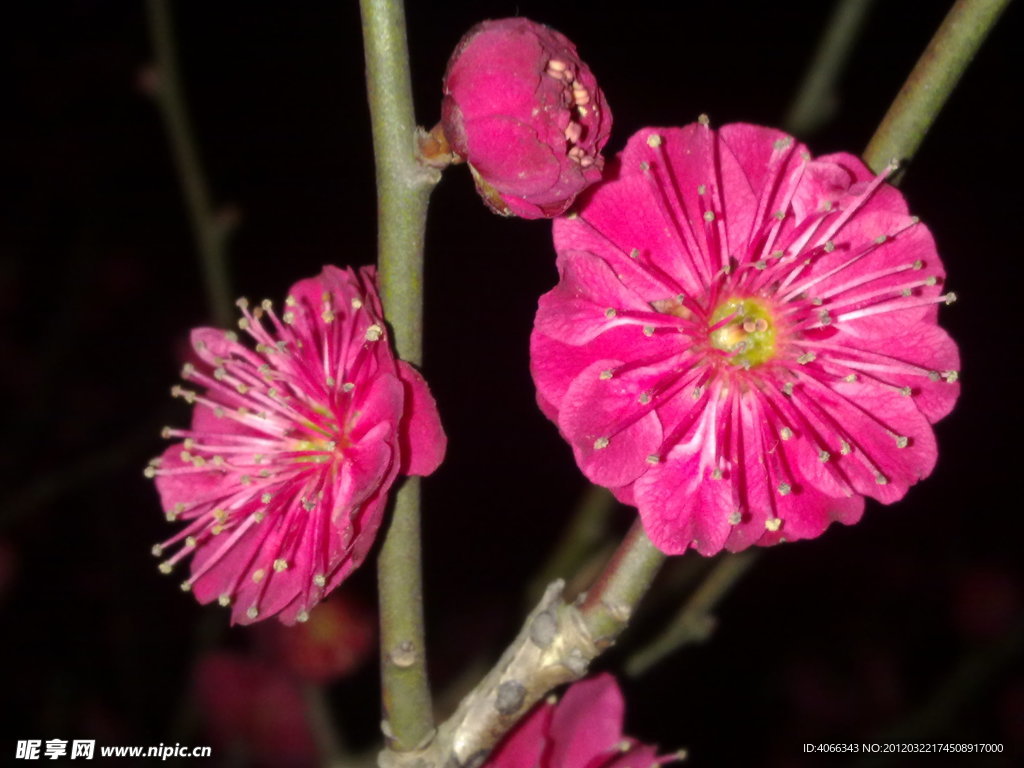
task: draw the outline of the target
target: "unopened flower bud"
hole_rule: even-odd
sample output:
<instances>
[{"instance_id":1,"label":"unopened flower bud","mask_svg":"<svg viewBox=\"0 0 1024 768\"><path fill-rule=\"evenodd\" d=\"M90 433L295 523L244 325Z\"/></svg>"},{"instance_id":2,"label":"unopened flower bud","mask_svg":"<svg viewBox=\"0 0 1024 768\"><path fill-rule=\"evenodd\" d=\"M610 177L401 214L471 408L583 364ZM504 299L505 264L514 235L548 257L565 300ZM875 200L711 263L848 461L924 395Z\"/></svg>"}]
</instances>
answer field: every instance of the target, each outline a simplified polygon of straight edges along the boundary
<instances>
[{"instance_id":1,"label":"unopened flower bud","mask_svg":"<svg viewBox=\"0 0 1024 768\"><path fill-rule=\"evenodd\" d=\"M484 21L464 35L449 62L444 81L443 129L454 153L469 164L478 188L488 205L498 213L532 219L555 217L565 212L580 192L601 178L604 159L600 153L610 133L612 117L592 72L580 59L572 42L555 30L524 18Z\"/></svg>"}]
</instances>

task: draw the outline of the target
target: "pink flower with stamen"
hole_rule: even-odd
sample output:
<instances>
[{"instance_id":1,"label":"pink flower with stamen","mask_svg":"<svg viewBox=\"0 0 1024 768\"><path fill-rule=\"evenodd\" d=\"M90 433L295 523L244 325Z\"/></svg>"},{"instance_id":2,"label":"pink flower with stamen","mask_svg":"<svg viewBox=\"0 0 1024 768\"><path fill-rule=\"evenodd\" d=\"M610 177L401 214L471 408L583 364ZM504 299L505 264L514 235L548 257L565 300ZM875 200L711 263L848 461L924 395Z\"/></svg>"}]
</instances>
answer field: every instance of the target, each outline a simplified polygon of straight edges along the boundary
<instances>
[{"instance_id":1,"label":"pink flower with stamen","mask_svg":"<svg viewBox=\"0 0 1024 768\"><path fill-rule=\"evenodd\" d=\"M606 673L573 684L557 704L553 698L541 703L514 728L495 749L485 764L485 768L629 768L650 768L683 759L684 753L658 757L656 748L622 735L625 705L622 694L614 677Z\"/></svg>"},{"instance_id":2,"label":"pink flower with stamen","mask_svg":"<svg viewBox=\"0 0 1024 768\"><path fill-rule=\"evenodd\" d=\"M613 118L593 73L579 57L574 44L556 30L522 17L481 22L462 38L449 62L444 80L443 129L452 150L469 165L482 198L497 213L532 219L557 216L567 210L581 191L601 178L604 161L601 151L608 138Z\"/></svg>"},{"instance_id":3,"label":"pink flower with stamen","mask_svg":"<svg viewBox=\"0 0 1024 768\"><path fill-rule=\"evenodd\" d=\"M893 168L874 176L857 157L841 153L815 159L781 131L739 123L713 130L703 121L683 128L645 129L633 137L619 159L618 177L595 190L577 216L555 221L554 231L561 282L541 299L530 349L539 404L569 442L584 474L639 510L647 534L662 551L674 555L692 547L705 554L818 536L834 519L849 524L861 518L865 495L890 504L933 469L937 454L932 424L950 412L958 395L958 350L937 322L937 305L956 299L943 291L944 271L929 230L908 213L902 194L884 181Z\"/></svg>"},{"instance_id":4,"label":"pink flower with stamen","mask_svg":"<svg viewBox=\"0 0 1024 768\"><path fill-rule=\"evenodd\" d=\"M275 615L286 624L307 620L309 610L361 563L374 541L390 488L398 474L430 475L443 458L446 441L433 399L422 377L409 365L393 357L371 266L357 272L326 266L320 276L294 284L280 315L268 300L253 309L242 299L240 326L255 342L255 349L240 343L236 333L201 327L191 334L198 363L185 365L181 376L199 390L175 386L171 393L195 405L190 429L165 428L164 437L182 439L146 468L156 484L168 520L187 523L177 534L153 548L158 558L177 548L159 567L165 573L191 554L191 576L181 584L204 604L215 600L232 609L232 622L245 624Z\"/></svg>"}]
</instances>

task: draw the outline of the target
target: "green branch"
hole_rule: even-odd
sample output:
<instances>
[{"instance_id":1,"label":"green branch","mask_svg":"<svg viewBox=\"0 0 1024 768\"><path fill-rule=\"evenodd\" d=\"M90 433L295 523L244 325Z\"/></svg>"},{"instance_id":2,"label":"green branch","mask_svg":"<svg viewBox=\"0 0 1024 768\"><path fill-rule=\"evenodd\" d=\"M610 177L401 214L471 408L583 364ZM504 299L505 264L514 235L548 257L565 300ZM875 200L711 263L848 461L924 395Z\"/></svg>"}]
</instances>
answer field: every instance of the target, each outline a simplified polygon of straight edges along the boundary
<instances>
[{"instance_id":1,"label":"green branch","mask_svg":"<svg viewBox=\"0 0 1024 768\"><path fill-rule=\"evenodd\" d=\"M608 647L627 625L636 607L646 593L665 560L667 556L656 548L644 532L641 522L637 519L599 578L588 592L580 609L587 629L600 647Z\"/></svg>"},{"instance_id":2,"label":"green branch","mask_svg":"<svg viewBox=\"0 0 1024 768\"><path fill-rule=\"evenodd\" d=\"M874 0L838 0L810 65L783 122L786 131L803 138L819 129L833 117L838 108L837 84L866 19Z\"/></svg>"},{"instance_id":3,"label":"green branch","mask_svg":"<svg viewBox=\"0 0 1024 768\"><path fill-rule=\"evenodd\" d=\"M903 162L912 158L970 62L1010 0L957 0L916 65L883 119L864 153L864 159L874 172L880 173L893 158Z\"/></svg>"},{"instance_id":4,"label":"green branch","mask_svg":"<svg viewBox=\"0 0 1024 768\"><path fill-rule=\"evenodd\" d=\"M153 94L166 127L176 169L182 185L189 217L197 246L210 314L219 327L231 327L234 315L234 307L227 267L226 240L232 221L230 216L218 216L213 209L205 177L193 135L179 79L172 19L168 0L147 0L147 18L155 62L155 79Z\"/></svg>"},{"instance_id":5,"label":"green branch","mask_svg":"<svg viewBox=\"0 0 1024 768\"><path fill-rule=\"evenodd\" d=\"M403 7L400 0L360 0L367 73L367 85L375 153L378 202L378 265L382 298L398 356L416 364L422 358L423 245L429 195L440 176L439 171L425 167L417 160L417 134L414 116ZM383 728L389 749L408 753L429 743L434 734L431 693L427 676L423 621L419 478L408 478L398 490L378 562L379 600L380 604Z\"/></svg>"}]
</instances>

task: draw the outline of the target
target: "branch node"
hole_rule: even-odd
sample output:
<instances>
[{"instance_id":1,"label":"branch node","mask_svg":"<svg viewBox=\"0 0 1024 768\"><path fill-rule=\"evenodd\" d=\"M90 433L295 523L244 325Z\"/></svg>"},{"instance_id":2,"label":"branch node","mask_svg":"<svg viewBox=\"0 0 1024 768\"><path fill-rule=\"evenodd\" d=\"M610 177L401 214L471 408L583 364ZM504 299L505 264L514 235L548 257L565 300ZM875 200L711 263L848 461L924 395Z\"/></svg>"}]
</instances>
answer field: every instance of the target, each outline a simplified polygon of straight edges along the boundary
<instances>
[{"instance_id":1,"label":"branch node","mask_svg":"<svg viewBox=\"0 0 1024 768\"><path fill-rule=\"evenodd\" d=\"M530 625L530 639L538 648L545 649L549 647L554 640L557 629L557 620L553 613L549 611L543 611L537 615Z\"/></svg>"},{"instance_id":2,"label":"branch node","mask_svg":"<svg viewBox=\"0 0 1024 768\"><path fill-rule=\"evenodd\" d=\"M388 654L390 661L397 667L405 669L413 666L417 661L419 657L413 642L408 640L401 643Z\"/></svg>"},{"instance_id":3,"label":"branch node","mask_svg":"<svg viewBox=\"0 0 1024 768\"><path fill-rule=\"evenodd\" d=\"M513 715L521 709L525 700L526 690L522 683L515 680L507 680L499 685L495 700L495 709L502 715Z\"/></svg>"}]
</instances>

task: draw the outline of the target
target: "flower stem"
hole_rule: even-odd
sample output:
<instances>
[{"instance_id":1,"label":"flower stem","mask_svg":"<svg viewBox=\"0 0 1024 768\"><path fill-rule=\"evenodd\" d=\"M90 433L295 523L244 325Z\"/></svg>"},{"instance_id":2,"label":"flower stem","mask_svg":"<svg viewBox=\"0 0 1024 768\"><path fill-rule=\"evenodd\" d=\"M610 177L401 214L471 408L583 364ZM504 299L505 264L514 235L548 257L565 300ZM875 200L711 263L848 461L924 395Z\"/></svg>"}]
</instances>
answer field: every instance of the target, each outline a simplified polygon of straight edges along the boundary
<instances>
[{"instance_id":1,"label":"flower stem","mask_svg":"<svg viewBox=\"0 0 1024 768\"><path fill-rule=\"evenodd\" d=\"M378 202L378 265L385 312L394 332L394 341L400 358L419 365L422 355L423 243L429 197L440 176L439 171L425 166L417 160L417 133L414 115L403 6L400 0L360 0L367 69L367 84L373 134Z\"/></svg>"},{"instance_id":2,"label":"flower stem","mask_svg":"<svg viewBox=\"0 0 1024 768\"><path fill-rule=\"evenodd\" d=\"M836 84L843 70L874 0L838 0L816 51L795 98L783 122L785 130L798 136L805 137L819 129L833 117L837 110L839 101L836 91Z\"/></svg>"},{"instance_id":3,"label":"flower stem","mask_svg":"<svg viewBox=\"0 0 1024 768\"><path fill-rule=\"evenodd\" d=\"M919 60L880 124L864 153L864 159L873 171L880 172L893 158L905 163L912 158L971 60L1008 4L1010 0L957 0Z\"/></svg>"},{"instance_id":4,"label":"flower stem","mask_svg":"<svg viewBox=\"0 0 1024 768\"><path fill-rule=\"evenodd\" d=\"M631 528L603 572L588 592L580 608L586 627L599 646L609 646L626 626L640 600L646 593L667 557L654 546L644 531L638 518Z\"/></svg>"},{"instance_id":5,"label":"flower stem","mask_svg":"<svg viewBox=\"0 0 1024 768\"><path fill-rule=\"evenodd\" d=\"M617 503L611 492L601 486L589 485L583 493L560 540L536 575L531 578L527 591L528 606L534 605L549 583L559 578L564 578L580 569L600 550L605 543L611 544L608 535L608 523Z\"/></svg>"},{"instance_id":6,"label":"flower stem","mask_svg":"<svg viewBox=\"0 0 1024 768\"><path fill-rule=\"evenodd\" d=\"M198 251L210 315L219 327L231 327L234 313L225 246L229 228L213 209L204 172L193 135L180 83L169 0L147 0L147 17L156 69L156 84L153 94L165 124L176 168L181 182Z\"/></svg>"},{"instance_id":7,"label":"flower stem","mask_svg":"<svg viewBox=\"0 0 1024 768\"><path fill-rule=\"evenodd\" d=\"M376 170L378 202L378 265L382 298L398 356L417 364L422 358L423 245L429 195L441 174L419 163L403 7L400 0L360 0ZM380 612L383 725L389 749L404 753L425 746L434 734L431 694L427 676L423 620L420 536L419 479L409 477L398 490L378 562Z\"/></svg>"}]
</instances>

